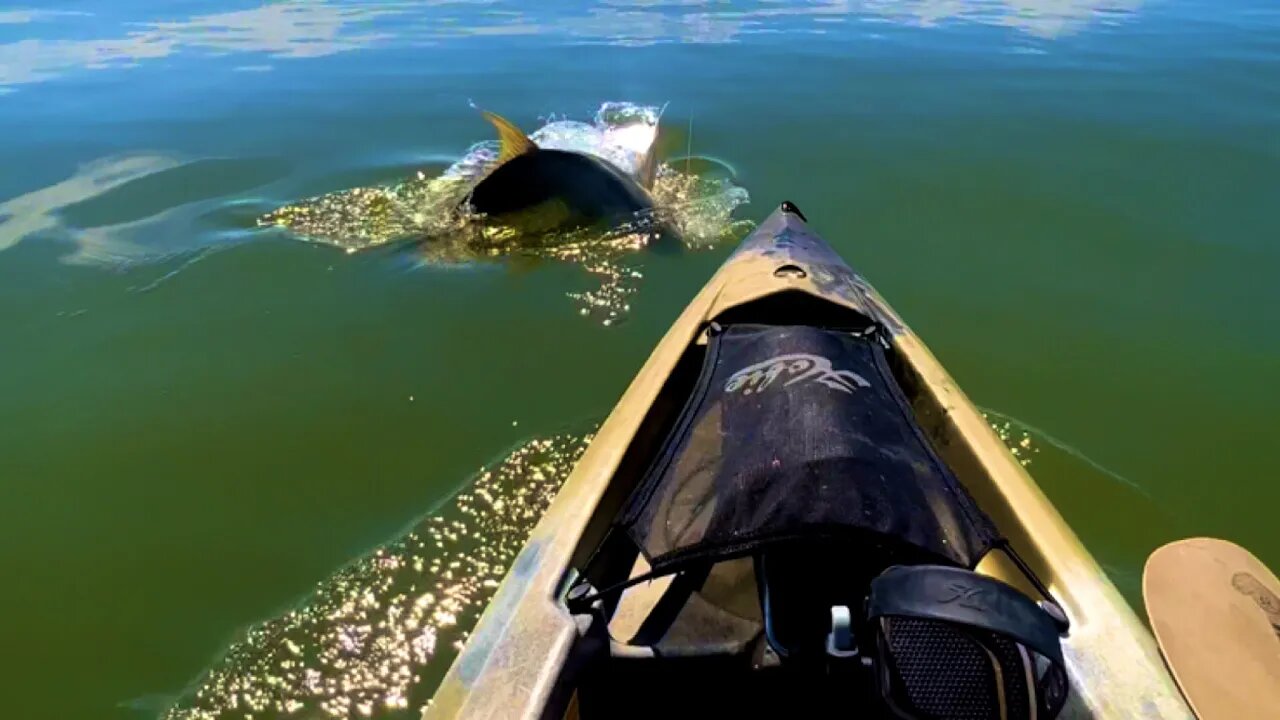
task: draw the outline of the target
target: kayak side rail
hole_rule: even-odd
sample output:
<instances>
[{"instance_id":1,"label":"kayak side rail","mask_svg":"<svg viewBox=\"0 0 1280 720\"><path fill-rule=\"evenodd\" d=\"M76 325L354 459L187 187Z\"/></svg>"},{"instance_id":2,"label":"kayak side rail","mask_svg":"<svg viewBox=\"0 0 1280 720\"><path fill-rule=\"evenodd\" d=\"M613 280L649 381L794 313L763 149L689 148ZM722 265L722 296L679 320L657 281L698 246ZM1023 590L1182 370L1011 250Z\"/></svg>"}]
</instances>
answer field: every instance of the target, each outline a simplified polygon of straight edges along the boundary
<instances>
[{"instance_id":1,"label":"kayak side rail","mask_svg":"<svg viewBox=\"0 0 1280 720\"><path fill-rule=\"evenodd\" d=\"M950 467L964 480L967 488L1066 612L1071 628L1062 645L1072 681L1072 703L1078 716L1093 717L1194 718L1166 668L1151 634L1065 520L918 336L900 321L892 345L918 381L912 398L916 417ZM995 551L977 568L1036 595L1023 574L1005 554ZM894 314L889 305L871 291L869 299L883 313ZM1062 717L1073 717L1071 705Z\"/></svg>"}]
</instances>

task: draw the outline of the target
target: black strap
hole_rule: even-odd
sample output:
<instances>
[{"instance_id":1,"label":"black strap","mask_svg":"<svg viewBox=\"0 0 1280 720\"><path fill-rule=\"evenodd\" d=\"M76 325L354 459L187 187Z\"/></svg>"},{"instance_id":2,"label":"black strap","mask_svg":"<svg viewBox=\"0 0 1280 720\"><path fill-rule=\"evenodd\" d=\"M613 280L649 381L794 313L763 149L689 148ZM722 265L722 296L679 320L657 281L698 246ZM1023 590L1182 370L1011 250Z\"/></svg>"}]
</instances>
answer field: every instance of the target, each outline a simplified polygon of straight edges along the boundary
<instances>
[{"instance_id":1,"label":"black strap","mask_svg":"<svg viewBox=\"0 0 1280 720\"><path fill-rule=\"evenodd\" d=\"M1002 537L994 547L1003 551L1015 564L1027 579L1053 609L1050 615L1061 634L1066 634L1070 627L1070 621L1062 606L1024 560L1013 548L1009 541Z\"/></svg>"},{"instance_id":2,"label":"black strap","mask_svg":"<svg viewBox=\"0 0 1280 720\"><path fill-rule=\"evenodd\" d=\"M630 587L668 575L673 573L671 568L664 567L657 570L651 569L647 572L610 585L597 591L570 595L565 601L567 609L573 614L581 614L590 612L592 606L598 601L609 601L618 596ZM589 587L584 578L579 584Z\"/></svg>"},{"instance_id":3,"label":"black strap","mask_svg":"<svg viewBox=\"0 0 1280 720\"><path fill-rule=\"evenodd\" d=\"M942 621L979 628L1005 636L1026 646L1062 667L1063 659L1057 625L1051 616L1030 599L1014 588L996 579L961 568L933 565L892 567L872 581L868 607L868 617L901 616Z\"/></svg>"},{"instance_id":4,"label":"black strap","mask_svg":"<svg viewBox=\"0 0 1280 720\"><path fill-rule=\"evenodd\" d=\"M654 646L660 642L688 602L693 593L701 589L710 572L711 566L706 563L677 574L627 644L639 646Z\"/></svg>"}]
</instances>

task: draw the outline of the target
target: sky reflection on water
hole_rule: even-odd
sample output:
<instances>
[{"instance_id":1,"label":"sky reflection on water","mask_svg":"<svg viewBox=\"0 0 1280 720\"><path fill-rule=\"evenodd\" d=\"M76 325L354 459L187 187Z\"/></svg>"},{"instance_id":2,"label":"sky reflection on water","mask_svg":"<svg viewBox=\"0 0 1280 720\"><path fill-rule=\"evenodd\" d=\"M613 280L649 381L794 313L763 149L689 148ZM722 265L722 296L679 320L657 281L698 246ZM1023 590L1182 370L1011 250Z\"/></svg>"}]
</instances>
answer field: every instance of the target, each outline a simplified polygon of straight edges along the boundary
<instances>
[{"instance_id":1,"label":"sky reflection on water","mask_svg":"<svg viewBox=\"0 0 1280 720\"><path fill-rule=\"evenodd\" d=\"M540 35L574 43L641 45L677 42L710 44L734 42L747 35L785 32L828 34L837 25L861 24L863 36L874 37L876 25L887 22L918 28L957 22L1009 28L1037 38L1050 39L1079 31L1092 23L1114 24L1136 12L1142 0L982 0L974 3L955 0L831 0L794 4L775 3L657 2L618 0L572 8L553 2L531 9L525 4L479 0L448 0L418 4L391 1L372 3L337 0L305 2L297 0L179 18L160 16L145 22L118 22L84 11L25 8L0 11L0 38L12 38L0 45L0 94L25 84L44 82L84 70L119 70L185 53L210 55L257 55L275 59L313 58L378 46L434 45L469 37ZM239 69L263 71L271 68L259 58Z\"/></svg>"}]
</instances>

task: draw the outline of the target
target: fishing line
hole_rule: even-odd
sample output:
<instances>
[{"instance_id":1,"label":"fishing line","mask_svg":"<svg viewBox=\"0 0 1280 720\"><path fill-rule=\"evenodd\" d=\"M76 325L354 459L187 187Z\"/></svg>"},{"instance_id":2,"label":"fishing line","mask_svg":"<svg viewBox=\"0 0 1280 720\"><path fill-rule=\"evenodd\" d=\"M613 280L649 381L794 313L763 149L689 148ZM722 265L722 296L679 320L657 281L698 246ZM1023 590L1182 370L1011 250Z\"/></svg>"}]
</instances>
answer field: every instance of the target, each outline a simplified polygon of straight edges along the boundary
<instances>
[{"instance_id":1,"label":"fishing line","mask_svg":"<svg viewBox=\"0 0 1280 720\"><path fill-rule=\"evenodd\" d=\"M127 292L138 293L149 293L174 278L180 273L206 258L215 252L226 249L231 245L226 246L208 246L198 250L175 267L143 285L133 285L126 288Z\"/></svg>"},{"instance_id":2,"label":"fishing line","mask_svg":"<svg viewBox=\"0 0 1280 720\"><path fill-rule=\"evenodd\" d=\"M685 174L688 175L690 171L689 171L692 152L693 122L693 118L690 116L687 140L686 159L686 167Z\"/></svg>"},{"instance_id":3,"label":"fishing line","mask_svg":"<svg viewBox=\"0 0 1280 720\"><path fill-rule=\"evenodd\" d=\"M1078 460L1108 477L1117 481L1150 499L1150 494L1137 483L1091 459L1085 453L1064 441L1037 427L1017 418L983 406L977 406L982 413L1004 421Z\"/></svg>"}]
</instances>

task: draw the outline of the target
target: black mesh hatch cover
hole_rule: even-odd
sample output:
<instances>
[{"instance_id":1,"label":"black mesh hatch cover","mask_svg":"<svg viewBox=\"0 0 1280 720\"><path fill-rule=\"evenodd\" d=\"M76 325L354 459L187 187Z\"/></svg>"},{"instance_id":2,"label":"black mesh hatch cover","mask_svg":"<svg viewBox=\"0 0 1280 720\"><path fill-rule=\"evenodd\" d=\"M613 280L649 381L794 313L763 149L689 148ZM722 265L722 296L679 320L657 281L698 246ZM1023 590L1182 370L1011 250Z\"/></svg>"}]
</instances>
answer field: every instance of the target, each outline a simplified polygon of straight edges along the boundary
<instances>
[{"instance_id":1,"label":"black mesh hatch cover","mask_svg":"<svg viewBox=\"0 0 1280 720\"><path fill-rule=\"evenodd\" d=\"M920 552L922 558L971 568L999 538L992 523L926 443L886 363L884 352L874 335L809 327L737 325L713 332L699 383L659 456L620 517L620 525L641 548L656 573L693 560L715 561L751 553L762 546L786 540L847 537Z\"/></svg>"}]
</instances>

